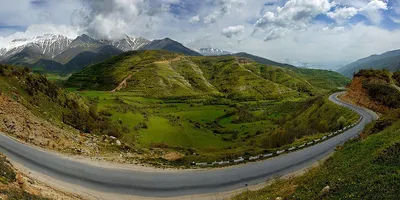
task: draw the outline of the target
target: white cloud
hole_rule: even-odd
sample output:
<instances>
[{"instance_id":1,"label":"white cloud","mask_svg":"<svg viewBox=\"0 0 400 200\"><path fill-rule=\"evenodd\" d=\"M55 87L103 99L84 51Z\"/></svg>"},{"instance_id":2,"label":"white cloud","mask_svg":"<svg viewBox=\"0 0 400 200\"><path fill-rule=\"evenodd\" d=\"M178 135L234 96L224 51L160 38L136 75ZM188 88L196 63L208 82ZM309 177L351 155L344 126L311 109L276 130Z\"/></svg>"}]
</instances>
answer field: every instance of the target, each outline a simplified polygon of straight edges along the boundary
<instances>
[{"instance_id":1,"label":"white cloud","mask_svg":"<svg viewBox=\"0 0 400 200\"><path fill-rule=\"evenodd\" d=\"M390 19L394 22L400 24L400 18L395 17L391 16Z\"/></svg>"},{"instance_id":2,"label":"white cloud","mask_svg":"<svg viewBox=\"0 0 400 200\"><path fill-rule=\"evenodd\" d=\"M332 12L328 12L327 15L329 17L336 20L347 20L351 18L357 14L358 14L358 9L357 9L353 7L342 7L344 8L339 8L335 10Z\"/></svg>"},{"instance_id":3,"label":"white cloud","mask_svg":"<svg viewBox=\"0 0 400 200\"><path fill-rule=\"evenodd\" d=\"M189 19L189 22L192 24L198 23L200 20L200 19L199 15L197 15L192 17Z\"/></svg>"},{"instance_id":4,"label":"white cloud","mask_svg":"<svg viewBox=\"0 0 400 200\"><path fill-rule=\"evenodd\" d=\"M364 15L369 18L370 21L375 24L379 24L383 18L381 12L380 14L380 10L386 10L388 9L387 4L386 2L379 0L373 0L370 2L364 7L360 9L360 13Z\"/></svg>"},{"instance_id":5,"label":"white cloud","mask_svg":"<svg viewBox=\"0 0 400 200\"><path fill-rule=\"evenodd\" d=\"M244 32L244 27L243 25L240 25L236 26L231 26L223 29L221 33L223 35L228 38L232 38L232 36L238 36Z\"/></svg>"},{"instance_id":6,"label":"white cloud","mask_svg":"<svg viewBox=\"0 0 400 200\"><path fill-rule=\"evenodd\" d=\"M281 28L282 29L276 28L278 29L273 29L269 31L264 39L264 41L269 41L281 38L282 36L286 34L287 31L286 30Z\"/></svg>"},{"instance_id":7,"label":"white cloud","mask_svg":"<svg viewBox=\"0 0 400 200\"><path fill-rule=\"evenodd\" d=\"M379 0L373 0L367 4L362 10L377 10L381 9L386 10L388 9L387 4L386 2Z\"/></svg>"},{"instance_id":8,"label":"white cloud","mask_svg":"<svg viewBox=\"0 0 400 200\"><path fill-rule=\"evenodd\" d=\"M379 0L373 0L368 3L362 2L364 1L358 1L360 2L353 4L358 6L360 7L339 7L334 10L335 11L329 12L328 11L327 16L335 20L340 23L342 23L345 21L358 14L361 14L367 17L371 22L375 24L379 24L383 18L381 12L380 14L380 10L387 10L388 8L387 3L383 1Z\"/></svg>"},{"instance_id":9,"label":"white cloud","mask_svg":"<svg viewBox=\"0 0 400 200\"><path fill-rule=\"evenodd\" d=\"M269 11L264 14L264 16L257 20L257 22L253 25L255 26L254 33L260 30L266 31L267 35L264 39L264 41L270 41L279 38L283 36L288 32L292 30L300 30L306 28L310 23L313 18L319 14L326 13L335 3L331 3L327 0L290 0L282 7L277 7L275 13Z\"/></svg>"},{"instance_id":10,"label":"white cloud","mask_svg":"<svg viewBox=\"0 0 400 200\"><path fill-rule=\"evenodd\" d=\"M230 13L230 11L234 6L238 8L240 11L240 7L246 4L246 1L244 0L214 0L213 3L216 8L213 12L209 13L205 18L204 16L204 23L207 24L212 24L216 22L217 20L222 18L226 15Z\"/></svg>"}]
</instances>

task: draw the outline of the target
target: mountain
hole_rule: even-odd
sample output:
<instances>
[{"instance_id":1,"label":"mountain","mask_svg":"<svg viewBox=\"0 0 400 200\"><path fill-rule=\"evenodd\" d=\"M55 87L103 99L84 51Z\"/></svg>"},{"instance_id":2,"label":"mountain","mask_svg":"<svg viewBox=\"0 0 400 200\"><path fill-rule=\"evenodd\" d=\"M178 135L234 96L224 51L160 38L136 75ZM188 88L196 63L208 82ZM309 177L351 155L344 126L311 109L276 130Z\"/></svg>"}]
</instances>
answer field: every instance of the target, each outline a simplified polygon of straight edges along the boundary
<instances>
[{"instance_id":1,"label":"mountain","mask_svg":"<svg viewBox=\"0 0 400 200\"><path fill-rule=\"evenodd\" d=\"M205 56L214 56L229 55L233 53L226 51L225 51L215 48L201 48L197 51L200 53Z\"/></svg>"},{"instance_id":2,"label":"mountain","mask_svg":"<svg viewBox=\"0 0 400 200\"><path fill-rule=\"evenodd\" d=\"M123 51L114 46L92 38L84 34L79 36L74 40L58 35L47 34L42 36L36 37L29 39L20 39L12 41L8 46L1 49L2 60L1 62L14 65L22 65L30 67L36 71L56 73L70 73L82 69L87 65L106 60L112 56L123 53ZM128 44L128 40L132 42L132 38L125 38L118 43L121 48L125 40ZM137 41L146 42L143 38Z\"/></svg>"},{"instance_id":3,"label":"mountain","mask_svg":"<svg viewBox=\"0 0 400 200\"><path fill-rule=\"evenodd\" d=\"M52 72L55 73L62 73L68 70L65 65L64 65L53 60L41 59L40 60L33 64L27 66L30 67L31 67L33 71L40 73Z\"/></svg>"},{"instance_id":4,"label":"mountain","mask_svg":"<svg viewBox=\"0 0 400 200\"><path fill-rule=\"evenodd\" d=\"M138 49L143 50L164 50L177 53L181 53L185 55L192 56L201 56L203 55L186 47L180 43L169 38L164 38L166 39L159 40L155 40L144 46Z\"/></svg>"},{"instance_id":5,"label":"mountain","mask_svg":"<svg viewBox=\"0 0 400 200\"><path fill-rule=\"evenodd\" d=\"M67 72L72 72L80 70L84 67L88 65L97 63L106 60L111 57L123 53L123 51L118 49L113 46L108 45L104 45L106 46L101 47L94 52L90 51L84 51L78 54L71 60L67 63L65 65Z\"/></svg>"},{"instance_id":6,"label":"mountain","mask_svg":"<svg viewBox=\"0 0 400 200\"><path fill-rule=\"evenodd\" d=\"M386 69L390 71L396 71L400 69L400 50L393 50L395 51L390 51L382 54L380 55L372 55L368 57L360 59L350 64L349 64L338 70L338 72L348 77L352 77L354 73L356 73L362 69Z\"/></svg>"},{"instance_id":7,"label":"mountain","mask_svg":"<svg viewBox=\"0 0 400 200\"><path fill-rule=\"evenodd\" d=\"M150 43L150 41L144 38L140 37L136 38L137 37L130 37L126 35L125 35L123 39L113 41L111 40L99 40L102 42L113 46L125 52L128 51L137 50L144 46L145 46Z\"/></svg>"},{"instance_id":8,"label":"mountain","mask_svg":"<svg viewBox=\"0 0 400 200\"><path fill-rule=\"evenodd\" d=\"M0 58L7 59L27 49L37 54L43 54L43 57L52 58L67 49L70 44L71 44L72 40L66 37L61 35L51 34L47 34L31 38L27 39L28 38L17 39L13 40L8 46L0 49Z\"/></svg>"},{"instance_id":9,"label":"mountain","mask_svg":"<svg viewBox=\"0 0 400 200\"><path fill-rule=\"evenodd\" d=\"M83 52L91 52L95 53L99 51L99 50L107 45L84 34L80 36L79 36L74 40L71 43L66 50L54 57L54 60L63 64L67 63L74 58L74 57Z\"/></svg>"},{"instance_id":10,"label":"mountain","mask_svg":"<svg viewBox=\"0 0 400 200\"><path fill-rule=\"evenodd\" d=\"M33 48L29 47L25 47L21 50L18 50L19 52L15 54L8 57L4 62L5 63L15 65L29 65L34 63L40 60L40 59L44 59L46 56L43 54L37 51Z\"/></svg>"},{"instance_id":11,"label":"mountain","mask_svg":"<svg viewBox=\"0 0 400 200\"><path fill-rule=\"evenodd\" d=\"M338 78L343 83L330 82L331 78L324 77L319 82L322 87L318 85L313 85L305 78L303 74L299 74L287 68L283 68L278 66L267 66L246 58L231 56L206 57L190 56L165 51L149 51L138 51L128 52L114 57L104 62L89 66L77 73L72 75L67 82L67 87L76 87L85 90L99 90L110 91L116 88L125 91L134 91L149 97L155 97L162 98L167 97L198 96L211 95L224 96L236 99L272 99L293 96L313 95L325 91L326 88L336 88L340 86L344 86L347 82L347 78ZM327 74L336 77L337 73Z\"/></svg>"}]
</instances>

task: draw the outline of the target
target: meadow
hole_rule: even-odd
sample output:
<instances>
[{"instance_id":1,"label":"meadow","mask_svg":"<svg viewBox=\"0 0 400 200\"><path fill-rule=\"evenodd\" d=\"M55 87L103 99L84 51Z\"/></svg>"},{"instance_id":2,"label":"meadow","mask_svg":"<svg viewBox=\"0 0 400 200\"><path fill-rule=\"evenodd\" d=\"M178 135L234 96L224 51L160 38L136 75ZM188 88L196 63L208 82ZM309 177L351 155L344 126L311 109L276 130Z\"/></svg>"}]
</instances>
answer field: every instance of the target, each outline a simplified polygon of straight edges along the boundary
<instances>
[{"instance_id":1,"label":"meadow","mask_svg":"<svg viewBox=\"0 0 400 200\"><path fill-rule=\"evenodd\" d=\"M282 100L238 101L222 98L184 99L176 100L145 98L134 92L119 92L115 93L102 91L76 91L98 105L98 112L110 118L115 123L124 127L127 132L121 136L121 140L131 144L140 152L147 152L153 150L176 151L184 155L180 160L168 164L187 164L194 161L212 162L218 160L235 158L245 155L249 156L274 151L282 147L295 143L310 141L317 137L355 122L358 116L354 113L326 100L326 96L311 98L289 98ZM165 162L169 161L156 158L153 163Z\"/></svg>"}]
</instances>

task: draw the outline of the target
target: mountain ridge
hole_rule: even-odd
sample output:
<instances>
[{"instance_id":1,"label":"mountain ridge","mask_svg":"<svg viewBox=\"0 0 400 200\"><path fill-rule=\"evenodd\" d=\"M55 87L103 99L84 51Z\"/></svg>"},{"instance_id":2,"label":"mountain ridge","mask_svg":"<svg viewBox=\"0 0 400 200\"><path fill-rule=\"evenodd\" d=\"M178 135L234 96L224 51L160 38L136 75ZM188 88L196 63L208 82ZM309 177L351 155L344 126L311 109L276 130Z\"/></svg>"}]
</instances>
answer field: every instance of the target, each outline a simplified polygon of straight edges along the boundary
<instances>
[{"instance_id":1,"label":"mountain ridge","mask_svg":"<svg viewBox=\"0 0 400 200\"><path fill-rule=\"evenodd\" d=\"M338 70L338 72L348 77L352 77L353 75L354 74L363 69L386 69L393 72L399 70L400 68L400 49L396 50L388 51L384 53L378 55L376 54L363 58L360 59L345 66Z\"/></svg>"}]
</instances>

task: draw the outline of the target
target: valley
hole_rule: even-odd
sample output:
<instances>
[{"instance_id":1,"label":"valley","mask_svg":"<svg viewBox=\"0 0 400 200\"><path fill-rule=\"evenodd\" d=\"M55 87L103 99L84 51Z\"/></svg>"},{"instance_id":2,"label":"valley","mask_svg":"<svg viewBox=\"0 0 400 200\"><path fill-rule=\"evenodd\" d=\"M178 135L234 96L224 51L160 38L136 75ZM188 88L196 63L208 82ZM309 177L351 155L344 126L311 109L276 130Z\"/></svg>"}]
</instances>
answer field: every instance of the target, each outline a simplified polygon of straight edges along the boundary
<instances>
[{"instance_id":1,"label":"valley","mask_svg":"<svg viewBox=\"0 0 400 200\"><path fill-rule=\"evenodd\" d=\"M121 52L104 61L95 59L87 54L76 54L72 61L79 66L85 65L85 60L94 62L81 69L72 67L65 71L68 64L50 71L48 67L21 67L9 65L0 65L0 88L2 92L0 115L4 120L0 121L1 131L20 141L48 151L43 154L32 148L30 154L18 159L19 151L28 148L3 137L3 149L7 156L28 166L34 166L42 173L52 173L61 180L76 184L74 180L59 174L57 169L45 170L52 167L37 163L32 158L52 163L59 159L74 158L69 165L83 167L82 170L97 170L98 162L121 164L127 168L158 172L155 168L165 175L164 180L169 180L169 176L165 169L175 170L179 173L196 176L197 172L210 178L213 171L207 168L222 168L214 173L225 173L233 169L230 165L246 163L238 166L239 173L254 174L254 179L239 180L223 179L227 182L217 190L194 184L192 179L183 180L194 188L199 187L205 192L218 192L242 187L232 182L260 183L260 178L268 180L275 174L302 169L322 158L344 141L358 134L366 124L376 117L361 108L341 103L332 93L339 92L348 83L348 92L340 98L353 103L383 113L398 106L397 96L392 99L388 96L398 81L398 74L385 71L362 70L351 80L333 71L299 68L245 53L215 56L200 56L191 52L183 46L169 39L155 41L139 48L158 48L162 50L142 50ZM94 40L82 35L79 42L70 42L80 48L89 44L94 46L115 43ZM152 197L146 190L135 189L119 192ZM280 163L278 168L273 168L267 173L252 168ZM183 195L174 189L157 195L164 196ZM98 182L97 178L86 174L85 177ZM63 153L61 158L54 156L52 152ZM184 193L199 194L189 189ZM113 183L100 181L100 185ZM93 56L105 57L96 52ZM117 174L121 171L114 171L110 174ZM360 124L360 112L363 117Z\"/></svg>"},{"instance_id":2,"label":"valley","mask_svg":"<svg viewBox=\"0 0 400 200\"><path fill-rule=\"evenodd\" d=\"M0 139L0 200L205 200L400 200L400 43L397 39L400 33L400 2L393 0L281 0L72 0L64 1L42 0L0 0Z\"/></svg>"}]
</instances>

